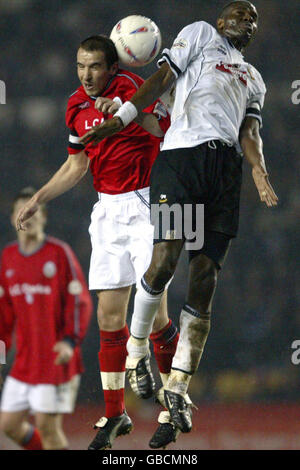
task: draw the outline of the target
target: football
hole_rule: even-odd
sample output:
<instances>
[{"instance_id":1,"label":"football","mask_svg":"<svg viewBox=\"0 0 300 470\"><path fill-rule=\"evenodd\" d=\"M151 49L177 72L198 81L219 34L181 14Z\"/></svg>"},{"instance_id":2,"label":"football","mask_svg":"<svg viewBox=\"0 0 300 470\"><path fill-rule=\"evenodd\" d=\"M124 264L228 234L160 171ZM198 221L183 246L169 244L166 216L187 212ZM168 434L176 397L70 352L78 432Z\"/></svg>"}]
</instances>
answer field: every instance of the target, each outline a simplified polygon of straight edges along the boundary
<instances>
[{"instance_id":1,"label":"football","mask_svg":"<svg viewBox=\"0 0 300 470\"><path fill-rule=\"evenodd\" d=\"M161 34L159 29L155 23L150 19L146 17L138 15L131 15L119 21L114 27L110 36L116 47L120 61L127 66L136 67L140 67L150 63L155 58L159 52L161 47Z\"/></svg>"}]
</instances>

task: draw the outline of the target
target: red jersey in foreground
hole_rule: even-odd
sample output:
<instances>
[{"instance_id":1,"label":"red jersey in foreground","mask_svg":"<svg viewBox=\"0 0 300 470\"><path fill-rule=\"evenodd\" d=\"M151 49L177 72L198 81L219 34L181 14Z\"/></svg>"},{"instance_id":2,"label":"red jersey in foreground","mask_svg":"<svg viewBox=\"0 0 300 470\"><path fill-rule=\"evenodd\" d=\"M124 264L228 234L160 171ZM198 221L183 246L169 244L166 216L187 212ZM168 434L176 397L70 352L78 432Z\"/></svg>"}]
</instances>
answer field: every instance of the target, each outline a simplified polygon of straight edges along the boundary
<instances>
[{"instance_id":1,"label":"red jersey in foreground","mask_svg":"<svg viewBox=\"0 0 300 470\"><path fill-rule=\"evenodd\" d=\"M37 251L30 255L25 255L21 253L17 242L8 245L2 253L0 276L0 339L4 340L8 349L11 344L11 335L16 325L16 357L9 375L19 380L31 384L52 384L56 385L69 381L74 375L83 372L81 354L79 346L86 333L92 310L92 301L79 263L71 249L67 244L51 237L47 237L44 243ZM76 344L73 356L67 365L54 365L56 354L52 349L55 343L65 338Z\"/></svg>"},{"instance_id":2,"label":"red jersey in foreground","mask_svg":"<svg viewBox=\"0 0 300 470\"><path fill-rule=\"evenodd\" d=\"M90 167L93 177L95 191L111 194L117 194L137 190L149 186L151 168L159 152L162 139L154 136L132 121L125 129L113 136L106 138L98 144L94 146L90 144L84 148L90 160ZM90 97L85 93L84 89L81 85L69 98L66 114L66 123L70 130L69 145L68 150L69 154L75 154L83 150L84 146L79 143L79 138L94 126L98 125L105 120L113 116L97 111L94 106L96 98ZM129 100L145 80L129 71L119 69L117 74L111 78L101 96L116 100L121 104ZM143 111L153 113L158 118L161 129L165 133L170 125L170 118L166 108L159 99Z\"/></svg>"}]
</instances>

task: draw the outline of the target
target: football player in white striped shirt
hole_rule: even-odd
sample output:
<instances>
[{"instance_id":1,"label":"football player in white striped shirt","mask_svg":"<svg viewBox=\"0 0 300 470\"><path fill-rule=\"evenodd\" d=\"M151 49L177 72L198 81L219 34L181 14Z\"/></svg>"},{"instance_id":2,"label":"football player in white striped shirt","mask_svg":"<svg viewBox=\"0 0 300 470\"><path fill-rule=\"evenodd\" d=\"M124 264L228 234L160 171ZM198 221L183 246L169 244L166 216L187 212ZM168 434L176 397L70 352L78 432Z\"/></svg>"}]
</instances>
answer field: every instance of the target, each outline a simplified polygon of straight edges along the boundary
<instances>
[{"instance_id":1,"label":"football player in white striped shirt","mask_svg":"<svg viewBox=\"0 0 300 470\"><path fill-rule=\"evenodd\" d=\"M201 20L185 27L179 34L170 49L164 49L158 64L160 69L147 80L129 102L124 103L112 119L93 129L82 138L83 143L96 142L127 125L146 106L169 89L175 83L175 96L171 116L171 125L165 136L162 151L152 168L150 199L152 207L179 204L183 211L188 203L195 208L200 204L204 204L204 246L199 250L190 250L189 282L186 302L180 315L180 337L169 378L164 386L164 398L169 414L161 424L150 442L150 447L159 447L176 438L176 431L189 432L192 427L190 407L185 398L190 380L198 367L209 332L212 303L219 272L223 264L232 239L237 236L238 226L240 191L242 176L242 152L252 167L252 175L261 200L269 207L276 206L278 199L269 181L264 158L262 140L259 132L262 122L261 114L266 90L262 77L256 69L244 60L243 52L257 32L258 14L254 5L247 1L234 1L224 7L218 18L216 28ZM163 232L157 216L153 221L159 235L154 241L154 248L151 263L142 280L143 288L137 292L131 328L131 336L127 344L129 365L132 349L140 345L142 355L165 285L174 273L181 250L188 239L182 235L178 237L173 225Z\"/></svg>"}]
</instances>

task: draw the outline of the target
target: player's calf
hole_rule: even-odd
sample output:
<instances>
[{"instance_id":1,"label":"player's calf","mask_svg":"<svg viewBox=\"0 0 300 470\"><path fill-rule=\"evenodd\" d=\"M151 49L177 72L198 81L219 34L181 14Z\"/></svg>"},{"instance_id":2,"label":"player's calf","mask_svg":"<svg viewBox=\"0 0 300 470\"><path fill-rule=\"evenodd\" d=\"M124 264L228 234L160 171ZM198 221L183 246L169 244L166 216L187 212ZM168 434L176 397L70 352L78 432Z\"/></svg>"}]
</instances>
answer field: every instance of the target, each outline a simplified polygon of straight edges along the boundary
<instances>
[{"instance_id":1,"label":"player's calf","mask_svg":"<svg viewBox=\"0 0 300 470\"><path fill-rule=\"evenodd\" d=\"M16 422L14 419L10 420L6 413L2 413L0 423L0 428L3 433L9 438L13 441L18 444L26 450L42 450L43 446L39 432L34 426L29 423L25 421Z\"/></svg>"},{"instance_id":2,"label":"player's calf","mask_svg":"<svg viewBox=\"0 0 300 470\"><path fill-rule=\"evenodd\" d=\"M215 263L205 255L198 255L191 260L189 267L189 279L187 299L187 304L200 312L205 312L210 311L214 294L217 284L218 270Z\"/></svg>"},{"instance_id":3,"label":"player's calf","mask_svg":"<svg viewBox=\"0 0 300 470\"><path fill-rule=\"evenodd\" d=\"M21 412L8 412L2 411L0 415L0 429L7 437L15 442L20 445L22 445L24 439L27 433L31 430L32 426L28 422L24 420L24 416L26 418L27 413Z\"/></svg>"}]
</instances>

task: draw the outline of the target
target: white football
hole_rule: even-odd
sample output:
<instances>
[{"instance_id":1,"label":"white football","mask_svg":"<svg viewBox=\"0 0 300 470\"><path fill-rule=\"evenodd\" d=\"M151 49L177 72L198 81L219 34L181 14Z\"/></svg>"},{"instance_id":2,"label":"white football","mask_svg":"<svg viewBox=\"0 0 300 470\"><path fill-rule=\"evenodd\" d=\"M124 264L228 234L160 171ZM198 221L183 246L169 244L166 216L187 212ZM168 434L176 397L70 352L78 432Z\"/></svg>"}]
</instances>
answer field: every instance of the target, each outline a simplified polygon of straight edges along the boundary
<instances>
[{"instance_id":1,"label":"white football","mask_svg":"<svg viewBox=\"0 0 300 470\"><path fill-rule=\"evenodd\" d=\"M120 61L125 65L133 67L140 67L150 63L155 58L159 52L161 47L161 34L159 29L155 23L149 18L139 15L131 15L119 21L114 27L110 36L116 47Z\"/></svg>"}]
</instances>

